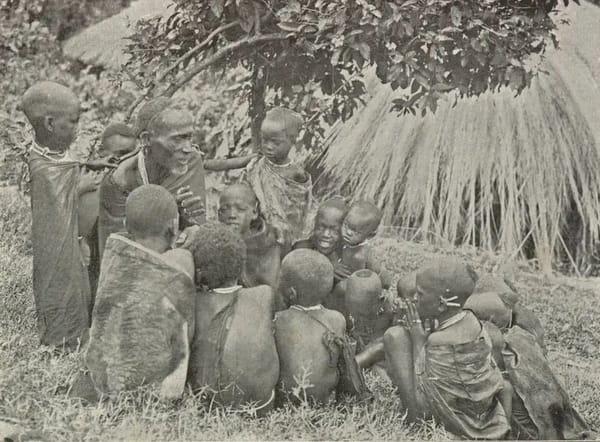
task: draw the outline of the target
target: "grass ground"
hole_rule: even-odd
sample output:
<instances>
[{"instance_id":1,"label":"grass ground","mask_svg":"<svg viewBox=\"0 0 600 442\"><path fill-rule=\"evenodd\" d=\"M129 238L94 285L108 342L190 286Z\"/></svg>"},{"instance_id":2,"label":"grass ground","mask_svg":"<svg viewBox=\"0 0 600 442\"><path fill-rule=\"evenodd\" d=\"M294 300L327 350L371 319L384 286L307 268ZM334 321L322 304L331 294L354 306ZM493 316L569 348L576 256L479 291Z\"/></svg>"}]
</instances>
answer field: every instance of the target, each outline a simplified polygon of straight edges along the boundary
<instances>
[{"instance_id":1,"label":"grass ground","mask_svg":"<svg viewBox=\"0 0 600 442\"><path fill-rule=\"evenodd\" d=\"M367 407L350 401L334 406L317 409L307 407L279 409L260 419L240 414L202 408L191 394L187 393L176 403L160 403L148 389L121 396L115 401L94 406L84 406L66 394L80 362L81 353L62 355L38 346L31 282L31 262L29 238L30 217L27 200L10 190L0 189L0 369L0 431L23 429L36 431L47 440L205 440L224 439L247 440L310 439L445 440L449 437L440 427L431 422L420 425L407 425L391 388L369 375L368 380L376 395L376 401ZM414 270L438 254L457 255L472 263L480 270L490 270L496 266L510 273L526 304L537 313L545 324L551 364L566 386L574 404L589 423L600 423L600 404L597 400L600 393L600 323L600 280L580 280L557 276L542 276L517 263L502 263L498 256L483 255L471 249L440 249L390 238L380 238L376 244L390 267L401 274Z\"/></svg>"}]
</instances>

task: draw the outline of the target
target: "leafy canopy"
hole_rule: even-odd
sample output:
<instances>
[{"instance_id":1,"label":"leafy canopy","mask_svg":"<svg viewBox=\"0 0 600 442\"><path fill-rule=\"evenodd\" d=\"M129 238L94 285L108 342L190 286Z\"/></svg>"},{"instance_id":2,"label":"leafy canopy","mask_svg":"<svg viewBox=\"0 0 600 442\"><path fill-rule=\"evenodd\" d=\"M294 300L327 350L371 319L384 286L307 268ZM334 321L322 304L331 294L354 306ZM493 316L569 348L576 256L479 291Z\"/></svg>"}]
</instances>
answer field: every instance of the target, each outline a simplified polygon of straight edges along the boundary
<instances>
[{"instance_id":1,"label":"leafy canopy","mask_svg":"<svg viewBox=\"0 0 600 442\"><path fill-rule=\"evenodd\" d=\"M395 89L401 88L404 94L393 103L396 110L407 112L435 110L439 99L446 93L454 91L460 96L471 96L507 85L518 92L527 86L535 71L535 64L526 62L532 54L542 54L550 41L556 42L551 14L558 0L209 0L174 0L174 9L169 17L150 20L139 25L129 48L132 55L129 66L146 95L173 93L200 72L208 68L232 69L241 66L253 72L248 89L251 115L265 112L259 100L271 92L273 102L289 105L306 114L313 123L331 122L351 116L365 90L361 72L369 66L374 66L378 77ZM320 96L323 108L318 110L306 105L305 96Z\"/></svg>"}]
</instances>

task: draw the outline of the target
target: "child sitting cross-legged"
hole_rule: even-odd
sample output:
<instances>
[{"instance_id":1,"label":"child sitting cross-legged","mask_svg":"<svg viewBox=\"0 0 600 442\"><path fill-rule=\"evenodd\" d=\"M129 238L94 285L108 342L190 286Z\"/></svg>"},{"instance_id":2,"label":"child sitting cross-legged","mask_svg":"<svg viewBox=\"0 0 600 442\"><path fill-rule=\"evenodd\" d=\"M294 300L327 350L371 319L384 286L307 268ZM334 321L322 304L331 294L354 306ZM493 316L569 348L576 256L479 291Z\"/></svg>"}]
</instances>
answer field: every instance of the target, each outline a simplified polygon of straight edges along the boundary
<instances>
[{"instance_id":1,"label":"child sitting cross-legged","mask_svg":"<svg viewBox=\"0 0 600 442\"><path fill-rule=\"evenodd\" d=\"M407 305L406 327L400 326L390 328L384 335L384 352L390 368L390 375L399 392L402 403L407 410L409 419L432 417L450 432L465 439L488 439L495 440L504 438L510 430L509 418L512 410L512 387L504 379L492 356L492 342L484 327L472 312L461 308L474 289L477 276L471 268L457 261L441 261L418 272L416 278L416 293L413 299L406 299ZM426 319L439 324L432 332L426 332L421 322Z\"/></svg>"},{"instance_id":2,"label":"child sitting cross-legged","mask_svg":"<svg viewBox=\"0 0 600 442\"><path fill-rule=\"evenodd\" d=\"M264 412L272 407L275 394L275 387L279 374L279 364L273 333L272 316L274 300L273 291L267 284L245 289L238 285L246 255L246 247L239 233L225 225L210 222L200 225L191 247L195 262L196 280L198 287L195 312L196 332L191 351L188 379L194 392L203 393L210 402L226 407L236 407L255 404L254 410Z\"/></svg>"},{"instance_id":3,"label":"child sitting cross-legged","mask_svg":"<svg viewBox=\"0 0 600 442\"><path fill-rule=\"evenodd\" d=\"M291 305L288 309L277 313L275 317L275 336L280 362L279 399L310 400L319 403L327 403L337 391L358 395L364 398L369 395L361 373L354 359L354 352L351 348L346 333L346 321L341 313L324 308L322 302L331 289L333 277L333 267L326 257L315 251L303 249L290 252L282 261L280 290Z\"/></svg>"},{"instance_id":4,"label":"child sitting cross-legged","mask_svg":"<svg viewBox=\"0 0 600 442\"><path fill-rule=\"evenodd\" d=\"M277 242L273 230L259 213L259 203L253 190L247 184L232 184L224 189L219 198L218 218L220 222L234 228L242 237L246 245L247 255L239 282L245 287L252 287L263 284L269 285L276 290L279 273L281 257L281 247Z\"/></svg>"},{"instance_id":5,"label":"child sitting cross-legged","mask_svg":"<svg viewBox=\"0 0 600 442\"><path fill-rule=\"evenodd\" d=\"M301 116L290 109L276 107L267 112L261 127L263 157L251 161L246 167L245 179L253 189L258 199L266 221L274 227L284 254L290 250L293 243L300 238L304 230L307 215L312 198L312 184L310 176L306 173L302 167L292 162L289 157L290 151L297 143L303 123Z\"/></svg>"}]
</instances>

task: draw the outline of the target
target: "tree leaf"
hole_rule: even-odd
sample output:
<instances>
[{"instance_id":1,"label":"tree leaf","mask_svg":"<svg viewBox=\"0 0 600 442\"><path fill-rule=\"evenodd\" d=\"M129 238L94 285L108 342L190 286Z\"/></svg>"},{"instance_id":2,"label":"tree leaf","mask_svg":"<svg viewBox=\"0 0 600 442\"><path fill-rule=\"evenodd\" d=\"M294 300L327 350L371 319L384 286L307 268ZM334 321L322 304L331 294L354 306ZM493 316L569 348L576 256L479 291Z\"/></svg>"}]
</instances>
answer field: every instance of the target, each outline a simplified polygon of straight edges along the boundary
<instances>
[{"instance_id":1,"label":"tree leaf","mask_svg":"<svg viewBox=\"0 0 600 442\"><path fill-rule=\"evenodd\" d=\"M212 11L217 18L220 18L222 15L224 10L225 0L210 0L210 7Z\"/></svg>"}]
</instances>

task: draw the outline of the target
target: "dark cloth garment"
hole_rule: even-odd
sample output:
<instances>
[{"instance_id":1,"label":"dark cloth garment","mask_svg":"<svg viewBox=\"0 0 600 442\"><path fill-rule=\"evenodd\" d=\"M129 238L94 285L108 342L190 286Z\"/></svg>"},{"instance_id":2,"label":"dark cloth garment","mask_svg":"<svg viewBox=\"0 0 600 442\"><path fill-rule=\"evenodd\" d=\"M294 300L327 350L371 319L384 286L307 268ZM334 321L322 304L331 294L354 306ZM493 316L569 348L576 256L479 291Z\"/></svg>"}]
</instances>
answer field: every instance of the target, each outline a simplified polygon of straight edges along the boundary
<instances>
[{"instance_id":1,"label":"dark cloth garment","mask_svg":"<svg viewBox=\"0 0 600 442\"><path fill-rule=\"evenodd\" d=\"M225 346L233 317L235 313L238 300L238 293L236 292L231 297L227 303L215 314L210 323L203 331L203 333L197 335L193 345L192 359L190 363L190 367L193 371L192 375L193 383L192 387L196 390L204 386L209 386L215 394L224 391L229 387L228 382L222 382L222 376L224 369L222 365Z\"/></svg>"},{"instance_id":2,"label":"dark cloth garment","mask_svg":"<svg viewBox=\"0 0 600 442\"><path fill-rule=\"evenodd\" d=\"M278 237L278 242L282 245L284 253L290 250L293 243L302 237L306 224L306 220L312 200L312 182L309 175L306 182L301 183L286 177L282 174L282 169L290 165L280 166L269 161L264 157L253 160L247 165L243 179L252 187L260 204L260 209L266 220L274 229Z\"/></svg>"},{"instance_id":3,"label":"dark cloth garment","mask_svg":"<svg viewBox=\"0 0 600 442\"><path fill-rule=\"evenodd\" d=\"M99 223L98 230L100 255L102 258L105 242L110 234L125 231L124 221L125 217L125 205L127 197L134 189L142 185L143 181L138 166L137 155L126 159L119 167L126 168L127 184L123 187L114 182L114 174L116 169L109 171L102 181L99 191L100 206L99 211ZM174 195L181 186L190 186L190 191L196 196L202 197L204 201L204 207L206 207L205 176L204 166L201 155L197 154L195 158L190 161L187 172L182 175L171 175L159 183L151 183L161 185ZM204 222L205 217L201 216L193 220L188 218L186 214L180 210L180 228L182 229L190 225Z\"/></svg>"},{"instance_id":4,"label":"dark cloth garment","mask_svg":"<svg viewBox=\"0 0 600 442\"><path fill-rule=\"evenodd\" d=\"M456 345L426 345L418 359L416 376L418 388L422 394L428 409L435 419L443 424L448 431L469 439L489 439L494 440L504 438L510 429L508 419L498 397L503 385L503 379L491 356L492 346L488 336L483 327L479 335L473 342Z\"/></svg>"},{"instance_id":5,"label":"dark cloth garment","mask_svg":"<svg viewBox=\"0 0 600 442\"><path fill-rule=\"evenodd\" d=\"M30 153L29 166L31 178L32 230L33 260L33 289L38 319L39 334L41 344L49 345L76 344L77 339L85 339L89 326L89 312L91 301L88 277L78 238L78 187L80 172L80 164L73 161L57 161L33 151Z\"/></svg>"},{"instance_id":6,"label":"dark cloth garment","mask_svg":"<svg viewBox=\"0 0 600 442\"><path fill-rule=\"evenodd\" d=\"M338 383L336 387L336 393L344 393L356 396L361 400L368 400L372 398L372 394L368 388L361 369L359 368L355 358L355 350L347 335L341 336L332 331L327 325L307 312L298 310L293 311L304 315L320 325L324 329L323 340L323 344L328 351L330 358L329 362L331 366L336 366L338 373Z\"/></svg>"},{"instance_id":7,"label":"dark cloth garment","mask_svg":"<svg viewBox=\"0 0 600 442\"><path fill-rule=\"evenodd\" d=\"M551 369L534 335L517 326L513 326L504 335L506 345L502 353L508 378L514 390L512 425L512 436L517 439L543 440L552 439L584 439L589 438L590 429L578 413L571 405L567 394Z\"/></svg>"},{"instance_id":8,"label":"dark cloth garment","mask_svg":"<svg viewBox=\"0 0 600 442\"><path fill-rule=\"evenodd\" d=\"M189 346L194 330L194 312L195 286L191 277L182 270L171 265L158 253L130 240L124 236L115 234L108 238L103 259L95 305L93 311L89 345L85 355L85 362L97 389L102 393L112 393L135 388L143 384L162 382L184 359L189 357ZM180 387L183 392L186 374L184 371Z\"/></svg>"},{"instance_id":9,"label":"dark cloth garment","mask_svg":"<svg viewBox=\"0 0 600 442\"><path fill-rule=\"evenodd\" d=\"M241 277L241 284L245 287L253 287L263 284L268 285L275 289L277 288L281 261L281 247L277 242L275 234L270 226L261 218L259 218L254 228L245 240L247 252L247 256Z\"/></svg>"}]
</instances>

